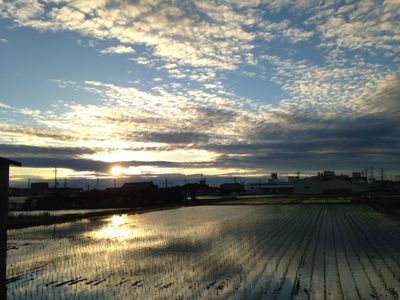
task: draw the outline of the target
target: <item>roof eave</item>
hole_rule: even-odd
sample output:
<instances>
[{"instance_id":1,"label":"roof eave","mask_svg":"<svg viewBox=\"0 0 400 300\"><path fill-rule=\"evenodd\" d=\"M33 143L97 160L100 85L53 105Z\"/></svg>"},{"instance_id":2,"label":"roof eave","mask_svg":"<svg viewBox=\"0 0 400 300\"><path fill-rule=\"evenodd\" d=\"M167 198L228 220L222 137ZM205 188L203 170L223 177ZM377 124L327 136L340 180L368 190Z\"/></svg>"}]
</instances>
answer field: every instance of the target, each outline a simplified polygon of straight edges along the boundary
<instances>
[{"instance_id":1,"label":"roof eave","mask_svg":"<svg viewBox=\"0 0 400 300\"><path fill-rule=\"evenodd\" d=\"M0 157L0 165L9 165L20 166L23 165L19 162L12 160Z\"/></svg>"}]
</instances>

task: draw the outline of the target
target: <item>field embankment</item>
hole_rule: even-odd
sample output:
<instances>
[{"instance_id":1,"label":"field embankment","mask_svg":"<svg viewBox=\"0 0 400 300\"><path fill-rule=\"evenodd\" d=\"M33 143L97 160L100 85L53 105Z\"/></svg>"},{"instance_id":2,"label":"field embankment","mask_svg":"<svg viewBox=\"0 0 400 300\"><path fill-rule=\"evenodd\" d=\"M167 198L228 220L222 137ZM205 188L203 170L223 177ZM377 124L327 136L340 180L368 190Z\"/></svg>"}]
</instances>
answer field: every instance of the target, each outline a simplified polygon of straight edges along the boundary
<instances>
[{"instance_id":1,"label":"field embankment","mask_svg":"<svg viewBox=\"0 0 400 300\"><path fill-rule=\"evenodd\" d=\"M99 218L111 215L120 214L142 213L160 210L173 209L181 206L173 205L175 206L150 207L126 208L122 208L110 210L98 211L82 213L72 213L61 215L52 215L48 213L44 213L39 215L29 215L23 214L12 216L8 215L7 226L8 229L14 229L30 227L34 226L47 225L57 224L67 222L75 221L83 219L90 219Z\"/></svg>"}]
</instances>

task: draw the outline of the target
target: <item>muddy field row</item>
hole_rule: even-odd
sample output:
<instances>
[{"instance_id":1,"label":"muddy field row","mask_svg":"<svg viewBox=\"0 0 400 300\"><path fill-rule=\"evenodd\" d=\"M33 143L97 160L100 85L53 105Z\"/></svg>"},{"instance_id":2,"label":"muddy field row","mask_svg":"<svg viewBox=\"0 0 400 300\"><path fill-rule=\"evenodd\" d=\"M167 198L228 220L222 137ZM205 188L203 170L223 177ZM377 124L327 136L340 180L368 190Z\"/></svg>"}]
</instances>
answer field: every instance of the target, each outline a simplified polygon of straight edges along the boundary
<instances>
[{"instance_id":1,"label":"muddy field row","mask_svg":"<svg viewBox=\"0 0 400 300\"><path fill-rule=\"evenodd\" d=\"M9 231L8 258L8 295L10 299L52 299L56 298L85 299L262 299L398 299L400 292L400 226L367 206L344 204L336 205L216 206L183 208L138 215L125 215L93 220L85 220L51 226L42 226Z\"/></svg>"}]
</instances>

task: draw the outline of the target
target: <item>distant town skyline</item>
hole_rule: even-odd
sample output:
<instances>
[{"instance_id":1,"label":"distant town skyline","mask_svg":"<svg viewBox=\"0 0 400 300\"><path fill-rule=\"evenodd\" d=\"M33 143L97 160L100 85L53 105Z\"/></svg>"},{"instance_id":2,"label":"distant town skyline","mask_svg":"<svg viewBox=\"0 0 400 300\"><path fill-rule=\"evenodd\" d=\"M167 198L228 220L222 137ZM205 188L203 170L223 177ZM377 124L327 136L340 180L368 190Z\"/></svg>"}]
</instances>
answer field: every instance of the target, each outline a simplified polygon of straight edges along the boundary
<instances>
[{"instance_id":1,"label":"distant town skyline","mask_svg":"<svg viewBox=\"0 0 400 300\"><path fill-rule=\"evenodd\" d=\"M61 180L65 177L74 182L119 176L138 178L194 178L200 174L217 178L250 177L268 176L271 172L294 174L299 171L307 175L328 169L348 173L372 167L378 172L383 167L388 178L400 174L400 2L396 0L373 1L261 0L239 1L118 1L0 0L0 156L20 161L24 166L11 169L11 185L25 185L29 177L32 181L51 180L56 166Z\"/></svg>"}]
</instances>

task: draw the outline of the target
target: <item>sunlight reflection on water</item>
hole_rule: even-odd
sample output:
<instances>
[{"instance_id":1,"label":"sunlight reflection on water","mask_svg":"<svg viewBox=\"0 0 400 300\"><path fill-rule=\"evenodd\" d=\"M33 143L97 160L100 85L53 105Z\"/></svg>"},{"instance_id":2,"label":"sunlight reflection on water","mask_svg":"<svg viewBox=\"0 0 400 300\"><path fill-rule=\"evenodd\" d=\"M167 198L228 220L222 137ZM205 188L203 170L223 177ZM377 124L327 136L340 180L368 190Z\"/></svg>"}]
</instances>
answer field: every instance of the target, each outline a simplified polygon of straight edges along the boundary
<instances>
[{"instance_id":1,"label":"sunlight reflection on water","mask_svg":"<svg viewBox=\"0 0 400 300\"><path fill-rule=\"evenodd\" d=\"M91 236L98 239L102 239L106 238L111 239L124 239L136 237L143 236L143 232L136 226L132 224L128 223L128 219L127 215L114 215L106 220L107 225L98 230L92 232Z\"/></svg>"},{"instance_id":2,"label":"sunlight reflection on water","mask_svg":"<svg viewBox=\"0 0 400 300\"><path fill-rule=\"evenodd\" d=\"M400 294L397 280L393 275L398 274L399 234L398 226L367 207L348 205L290 205L284 206L250 206L194 207L140 214L127 214L47 226L41 226L9 231L7 258L8 298L13 299L225 299L289 298L294 290L299 298L323 298L328 291L333 298L357 299L356 286L362 297L372 295L377 298L382 298L393 293ZM375 260L370 260L371 251L376 251L376 262L379 267L380 276L372 286L365 275L375 276ZM373 249L368 246L362 231L371 233L371 240L377 241ZM360 279L355 283L353 276ZM390 240L385 234L395 238ZM340 282L346 283L342 288Z\"/></svg>"}]
</instances>

